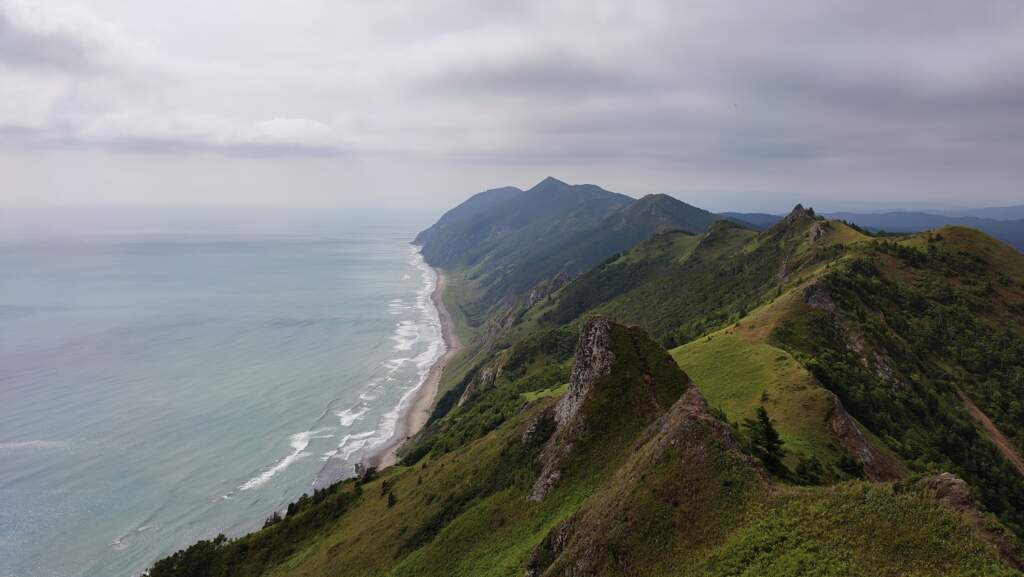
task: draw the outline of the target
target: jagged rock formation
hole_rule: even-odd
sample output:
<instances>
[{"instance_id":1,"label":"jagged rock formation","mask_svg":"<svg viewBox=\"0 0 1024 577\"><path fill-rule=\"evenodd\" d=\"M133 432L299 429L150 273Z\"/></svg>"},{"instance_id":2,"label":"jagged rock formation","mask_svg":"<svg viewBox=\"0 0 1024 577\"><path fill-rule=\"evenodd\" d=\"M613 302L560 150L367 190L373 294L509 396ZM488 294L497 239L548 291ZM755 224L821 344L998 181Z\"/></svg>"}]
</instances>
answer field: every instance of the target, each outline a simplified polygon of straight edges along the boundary
<instances>
[{"instance_id":1,"label":"jagged rock formation","mask_svg":"<svg viewBox=\"0 0 1024 577\"><path fill-rule=\"evenodd\" d=\"M868 440L854 420L845 409L839 399L834 394L829 393L832 405L827 414L826 418L829 430L848 454L862 467L866 477L873 481L890 481L897 480L905 476L905 468L897 458L877 448Z\"/></svg>"},{"instance_id":2,"label":"jagged rock formation","mask_svg":"<svg viewBox=\"0 0 1024 577\"><path fill-rule=\"evenodd\" d=\"M529 495L529 500L540 501L559 483L574 453L596 443L606 447L629 442L630 438L667 410L692 383L665 352L640 330L615 324L605 317L598 316L589 320L581 330L567 392L558 403L552 415L555 431L540 456L542 470Z\"/></svg>"},{"instance_id":3,"label":"jagged rock formation","mask_svg":"<svg viewBox=\"0 0 1024 577\"><path fill-rule=\"evenodd\" d=\"M710 414L706 401L696 387L690 387L670 409L638 436L633 455L588 505L552 530L526 561L526 577L602 575L606 572L620 573L634 565L633 556L642 554L622 545L635 538L635 523L660 523L651 519L639 520L636 512L628 504L642 503L654 497L661 501L651 504L663 513L658 516L665 529L687 524L690 514L731 492L739 494L754 487L762 487L768 483L767 475L759 463L740 451L740 446L728 426ZM729 485L705 480L727 476L732 480ZM644 531L649 535L658 535L659 526L647 526Z\"/></svg>"},{"instance_id":4,"label":"jagged rock formation","mask_svg":"<svg viewBox=\"0 0 1024 577\"><path fill-rule=\"evenodd\" d=\"M481 390L490 387L501 373L501 361L483 367L477 372L464 389L455 406L461 406L476 393Z\"/></svg>"},{"instance_id":5,"label":"jagged rock formation","mask_svg":"<svg viewBox=\"0 0 1024 577\"><path fill-rule=\"evenodd\" d=\"M538 302L539 302L560 289L571 281L573 277L563 270L550 279L543 281L531 290L527 298L527 308L531 307Z\"/></svg>"},{"instance_id":6,"label":"jagged rock formation","mask_svg":"<svg viewBox=\"0 0 1024 577\"><path fill-rule=\"evenodd\" d=\"M568 391L557 405L555 418L560 430L567 431L575 426L578 431L584 423L573 423L573 419L577 416L584 401L598 379L610 373L616 355L611 351L610 321L605 317L595 317L586 324L581 332L576 351L576 359L572 369Z\"/></svg>"},{"instance_id":7,"label":"jagged rock formation","mask_svg":"<svg viewBox=\"0 0 1024 577\"><path fill-rule=\"evenodd\" d=\"M808 233L808 240L811 242L815 242L825 236L831 228L829 221L819 221L812 225Z\"/></svg>"},{"instance_id":8,"label":"jagged rock formation","mask_svg":"<svg viewBox=\"0 0 1024 577\"><path fill-rule=\"evenodd\" d=\"M897 389L906 389L910 386L893 367L895 363L881 350L868 350L865 338L859 331L850 326L840 309L834 301L827 285L821 280L806 287L802 292L805 303L813 309L821 310L827 313L830 317L837 334L841 336L847 349L857 354L859 361L865 368L873 372L880 380Z\"/></svg>"}]
</instances>

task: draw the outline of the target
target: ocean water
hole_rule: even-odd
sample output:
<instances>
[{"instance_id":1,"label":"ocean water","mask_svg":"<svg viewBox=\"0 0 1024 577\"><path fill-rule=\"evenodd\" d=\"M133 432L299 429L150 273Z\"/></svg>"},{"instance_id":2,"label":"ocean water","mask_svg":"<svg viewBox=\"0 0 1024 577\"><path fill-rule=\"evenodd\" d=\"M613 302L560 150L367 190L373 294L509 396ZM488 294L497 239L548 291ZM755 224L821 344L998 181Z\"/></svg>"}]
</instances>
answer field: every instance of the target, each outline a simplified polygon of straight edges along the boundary
<instances>
[{"instance_id":1,"label":"ocean water","mask_svg":"<svg viewBox=\"0 0 1024 577\"><path fill-rule=\"evenodd\" d=\"M221 532L233 537L259 527L266 516L338 474L350 472L353 464L387 442L394 432L399 412L444 349L437 313L429 297L437 279L409 243L414 227L364 225L326 234L128 234L0 243L0 577L125 576L140 574L154 559Z\"/></svg>"}]
</instances>

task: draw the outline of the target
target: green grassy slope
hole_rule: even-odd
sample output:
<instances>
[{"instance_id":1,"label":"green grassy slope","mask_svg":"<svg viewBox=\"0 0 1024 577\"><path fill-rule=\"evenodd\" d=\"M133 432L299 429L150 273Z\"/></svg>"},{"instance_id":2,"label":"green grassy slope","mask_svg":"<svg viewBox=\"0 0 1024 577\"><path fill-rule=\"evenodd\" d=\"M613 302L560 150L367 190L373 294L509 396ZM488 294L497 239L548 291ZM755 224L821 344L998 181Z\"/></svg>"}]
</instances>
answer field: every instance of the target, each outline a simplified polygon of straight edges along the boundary
<instances>
[{"instance_id":1,"label":"green grassy slope","mask_svg":"<svg viewBox=\"0 0 1024 577\"><path fill-rule=\"evenodd\" d=\"M945 229L933 234L918 235L897 242L877 241L857 248L842 264L824 274L802 292L809 309L780 323L772 339L798 356L822 384L837 394L849 411L887 444L914 470L949 469L964 477L977 490L982 502L1018 532L1024 531L1024 480L965 409L959 393L968 393L1020 449L1022 415L1014 402L1024 391L1024 277L1019 276L1024 256L982 234L960 229Z\"/></svg>"},{"instance_id":2,"label":"green grassy slope","mask_svg":"<svg viewBox=\"0 0 1024 577\"><path fill-rule=\"evenodd\" d=\"M730 575L1020 575L1024 478L1004 455L1021 449L1024 433L1024 255L980 233L961 227L895 238L875 238L800 208L760 234L722 221L700 235L665 232L604 263L520 313L502 318L503 331L474 332L470 324L493 321L495 312L478 308L481 270L456 269L448 298L465 335L475 341L447 370L433 420L403 451L403 463L365 481L348 480L297 504L287 518L243 539L202 543L155 568L152 576L301 575ZM741 425L763 407L785 444L782 467L759 461L758 430ZM578 336L596 312L611 316L606 355L593 353L596 341ZM993 445L991 432L963 406L968 396L1006 438L1005 446ZM970 483L952 494L936 488L934 473L949 470ZM868 476L870 458L884 470L888 476ZM897 482L867 482L863 478L902 479ZM611 358L607 374L594 368ZM669 355L657 343L675 346ZM974 510L968 490L981 504Z\"/></svg>"},{"instance_id":3,"label":"green grassy slope","mask_svg":"<svg viewBox=\"0 0 1024 577\"><path fill-rule=\"evenodd\" d=\"M841 255L847 245L863 241L866 237L841 223L816 220L812 213L799 208L774 227L760 234L728 221L718 221L704 234L696 238L675 233L655 237L629 252L594 269L557 293L552 302L529 312L527 318L541 324L558 325L572 322L587 314L606 314L621 321L641 325L667 347L687 342L716 328L740 319L753 309L800 282L801 276L811 275ZM813 242L809 241L810 234L821 234Z\"/></svg>"},{"instance_id":4,"label":"green grassy slope","mask_svg":"<svg viewBox=\"0 0 1024 577\"><path fill-rule=\"evenodd\" d=\"M974 515L945 507L917 483L877 484L856 481L830 487L793 487L768 477L757 461L746 455L730 427L709 412L693 386L668 355L638 329L611 325L607 347L613 361L607 373L579 366L573 381L582 395L576 416L560 425L552 419L558 396L546 395L529 402L494 429L450 452L430 455L411 466L392 467L367 480L342 482L295 507L286 518L240 540L205 542L157 564L151 577L399 575L419 576L568 575L581 568L600 575L1013 575L979 527L999 529ZM540 501L527 499L554 454L561 476Z\"/></svg>"},{"instance_id":5,"label":"green grassy slope","mask_svg":"<svg viewBox=\"0 0 1024 577\"><path fill-rule=\"evenodd\" d=\"M827 392L821 388L801 364L785 351L765 343L752 342L728 329L672 350L672 356L687 373L692 375L710 404L723 410L730 419L739 421L754 417L759 406L764 406L776 424L789 452L787 463L795 467L800 457L808 458L812 455L825 462L837 460L840 454L835 440L827 430L824 418L831 406Z\"/></svg>"}]
</instances>

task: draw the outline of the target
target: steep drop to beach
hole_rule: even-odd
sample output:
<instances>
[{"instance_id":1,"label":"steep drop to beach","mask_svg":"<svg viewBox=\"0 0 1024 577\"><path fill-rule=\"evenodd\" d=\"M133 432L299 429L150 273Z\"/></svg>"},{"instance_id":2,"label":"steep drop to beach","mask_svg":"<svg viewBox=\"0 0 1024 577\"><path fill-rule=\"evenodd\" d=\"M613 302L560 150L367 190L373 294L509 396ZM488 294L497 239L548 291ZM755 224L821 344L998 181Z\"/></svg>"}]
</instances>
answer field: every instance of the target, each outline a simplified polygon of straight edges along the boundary
<instances>
[{"instance_id":1,"label":"steep drop to beach","mask_svg":"<svg viewBox=\"0 0 1024 577\"><path fill-rule=\"evenodd\" d=\"M451 316L445 306L443 297L448 281L447 276L439 269L435 269L437 280L431 299L437 310L442 330L442 334L447 350L432 366L424 382L417 390L405 414L401 415L392 439L377 453L365 460L367 466L381 468L393 465L397 462L397 450L426 424L430 416L436 396L442 373L446 365L462 349L462 344L458 338Z\"/></svg>"}]
</instances>

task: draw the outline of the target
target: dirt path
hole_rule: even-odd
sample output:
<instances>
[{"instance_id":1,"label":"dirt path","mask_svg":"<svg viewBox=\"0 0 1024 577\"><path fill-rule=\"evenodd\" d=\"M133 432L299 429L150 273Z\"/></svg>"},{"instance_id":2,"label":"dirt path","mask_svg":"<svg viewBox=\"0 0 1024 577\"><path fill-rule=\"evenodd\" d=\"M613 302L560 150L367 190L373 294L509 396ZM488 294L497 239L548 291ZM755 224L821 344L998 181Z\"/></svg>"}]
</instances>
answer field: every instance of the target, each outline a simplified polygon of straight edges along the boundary
<instances>
[{"instance_id":1,"label":"dirt path","mask_svg":"<svg viewBox=\"0 0 1024 577\"><path fill-rule=\"evenodd\" d=\"M1006 437L988 417L985 413L978 408L971 399L958 389L957 392L963 405L968 411L972 418L981 425L992 441L1006 458L1011 462L1021 475L1024 475L1024 461L1018 453L1012 441Z\"/></svg>"}]
</instances>

